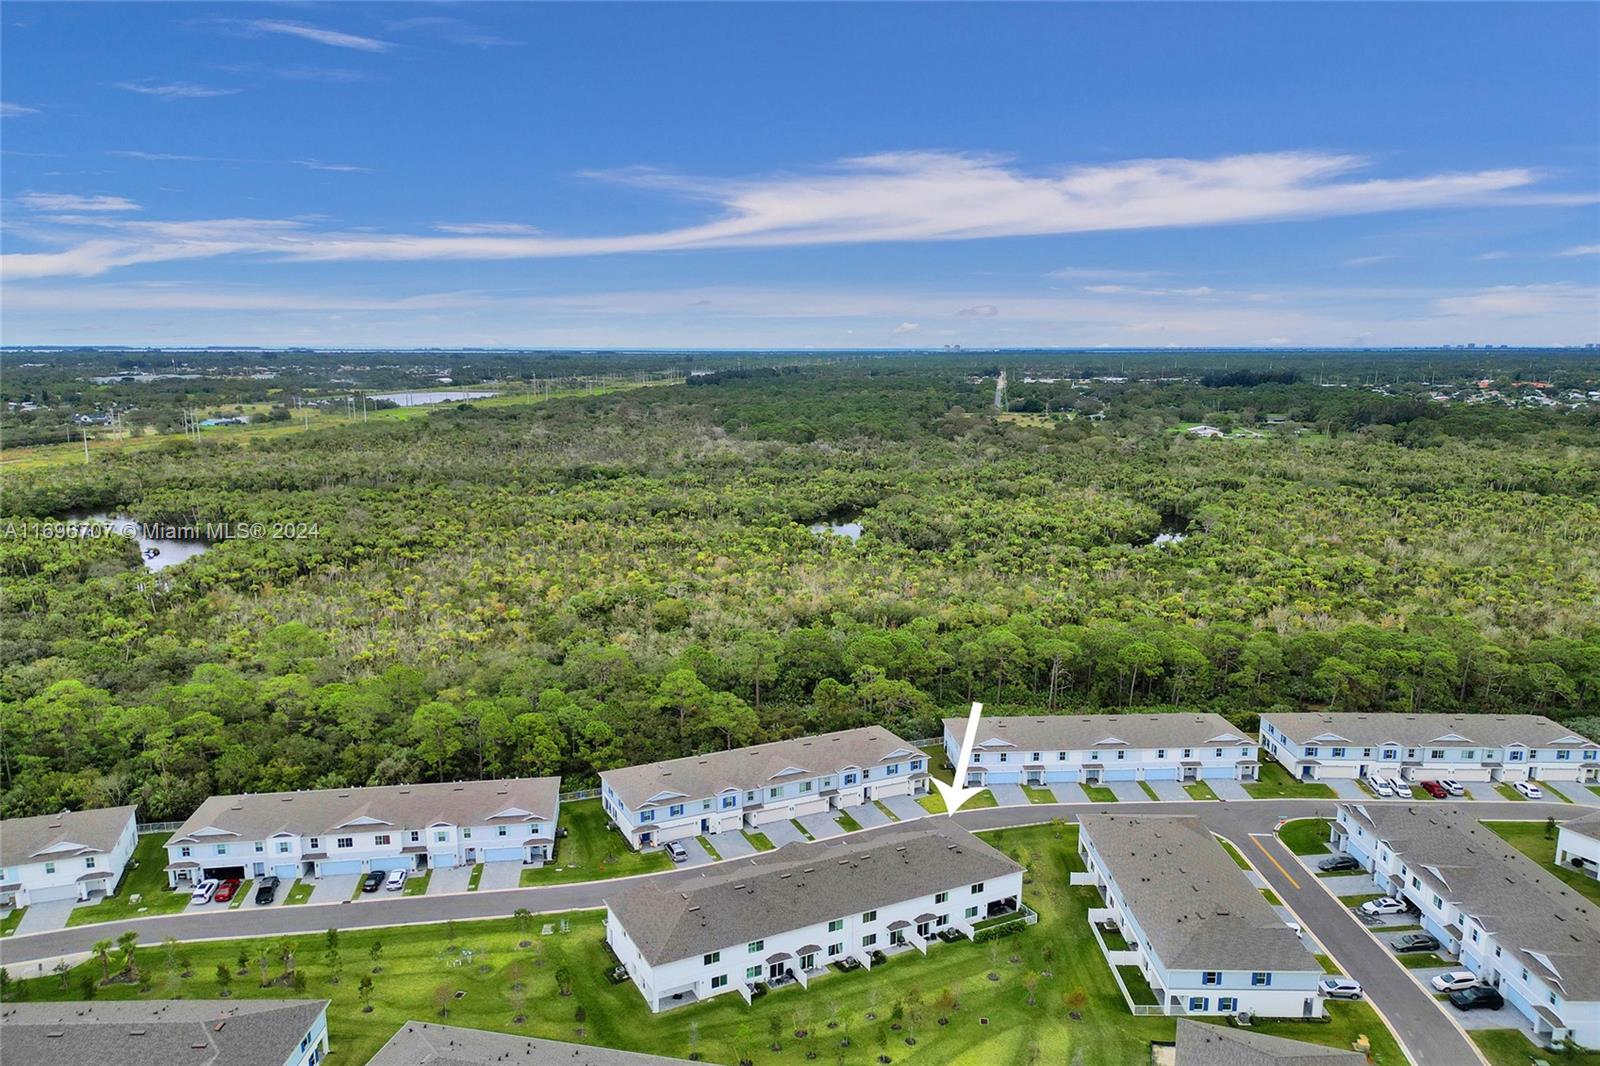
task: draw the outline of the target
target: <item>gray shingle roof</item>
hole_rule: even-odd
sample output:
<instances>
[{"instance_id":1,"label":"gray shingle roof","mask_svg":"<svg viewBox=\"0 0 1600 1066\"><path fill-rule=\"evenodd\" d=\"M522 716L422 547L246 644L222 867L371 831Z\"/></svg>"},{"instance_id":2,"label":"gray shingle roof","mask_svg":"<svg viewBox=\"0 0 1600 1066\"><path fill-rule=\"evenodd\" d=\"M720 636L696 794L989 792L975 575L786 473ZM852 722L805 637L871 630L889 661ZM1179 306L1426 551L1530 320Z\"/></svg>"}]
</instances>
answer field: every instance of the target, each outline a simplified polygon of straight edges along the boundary
<instances>
[{"instance_id":1,"label":"gray shingle roof","mask_svg":"<svg viewBox=\"0 0 1600 1066\"><path fill-rule=\"evenodd\" d=\"M1561 823L1561 828L1574 831L1590 838L1600 840L1600 809L1590 813Z\"/></svg>"},{"instance_id":2,"label":"gray shingle roof","mask_svg":"<svg viewBox=\"0 0 1600 1066\"><path fill-rule=\"evenodd\" d=\"M0 1010L0 1046L4 1047L6 1061L39 1066L282 1066L328 1004L326 1000L227 1000L110 1001L39 1003L9 1003Z\"/></svg>"},{"instance_id":3,"label":"gray shingle roof","mask_svg":"<svg viewBox=\"0 0 1600 1066\"><path fill-rule=\"evenodd\" d=\"M65 858L94 853L110 853L137 809L131 805L0 821L0 866L8 867L55 858Z\"/></svg>"},{"instance_id":4,"label":"gray shingle roof","mask_svg":"<svg viewBox=\"0 0 1600 1066\"><path fill-rule=\"evenodd\" d=\"M834 774L846 768L871 768L892 760L894 752L921 754L912 744L879 726L871 726L605 771L599 776L630 809L638 810L660 795L662 804L713 796L726 789L742 790L765 788L769 783ZM789 769L801 770L802 774L784 774Z\"/></svg>"},{"instance_id":5,"label":"gray shingle roof","mask_svg":"<svg viewBox=\"0 0 1600 1066\"><path fill-rule=\"evenodd\" d=\"M369 1062L367 1066L484 1066L512 1062L525 1066L681 1066L689 1060L456 1027L411 1021L402 1026Z\"/></svg>"},{"instance_id":6,"label":"gray shingle roof","mask_svg":"<svg viewBox=\"0 0 1600 1066\"><path fill-rule=\"evenodd\" d=\"M1365 1056L1357 1052L1180 1018L1177 1023L1176 1066L1336 1066L1365 1064Z\"/></svg>"},{"instance_id":7,"label":"gray shingle roof","mask_svg":"<svg viewBox=\"0 0 1600 1066\"><path fill-rule=\"evenodd\" d=\"M1473 714L1338 713L1294 712L1262 714L1262 721L1273 725L1301 746L1326 734L1325 743L1343 741L1364 746L1373 746L1388 742L1410 747L1423 747L1437 742L1445 746L1503 747L1516 742L1535 748L1596 746L1593 742L1546 717L1534 715Z\"/></svg>"},{"instance_id":8,"label":"gray shingle roof","mask_svg":"<svg viewBox=\"0 0 1600 1066\"><path fill-rule=\"evenodd\" d=\"M981 719L974 746L990 742L1006 742L1021 750L1051 751L1126 748L1172 748L1201 747L1210 744L1255 744L1257 740L1216 713L1174 713L1154 714L1049 715L1000 717L987 715ZM967 718L944 718L944 730L959 739L964 736Z\"/></svg>"},{"instance_id":9,"label":"gray shingle roof","mask_svg":"<svg viewBox=\"0 0 1600 1066\"><path fill-rule=\"evenodd\" d=\"M692 957L738 944L1020 871L1018 864L949 820L941 818L908 823L857 837L788 846L750 859L723 864L698 880L668 884L645 883L605 901L647 961L656 964Z\"/></svg>"},{"instance_id":10,"label":"gray shingle roof","mask_svg":"<svg viewBox=\"0 0 1600 1066\"><path fill-rule=\"evenodd\" d=\"M1500 946L1532 971L1555 984L1568 1000L1600 1001L1600 908L1476 820L1467 809L1451 806L1429 807L1389 804L1340 804L1341 808L1387 843L1415 875L1493 934Z\"/></svg>"},{"instance_id":11,"label":"gray shingle roof","mask_svg":"<svg viewBox=\"0 0 1600 1066\"><path fill-rule=\"evenodd\" d=\"M208 798L170 839L171 843L235 838L245 840L265 839L280 831L305 836L328 835L339 828L358 831L418 829L437 824L460 825L513 824L552 820L558 807L559 777L544 777L467 782L419 784L220 796ZM194 835L209 828L221 830L222 834Z\"/></svg>"},{"instance_id":12,"label":"gray shingle roof","mask_svg":"<svg viewBox=\"0 0 1600 1066\"><path fill-rule=\"evenodd\" d=\"M1242 971L1320 970L1319 964L1198 818L1086 814L1079 817L1081 832L1088 837L1156 954L1168 969Z\"/></svg>"}]
</instances>

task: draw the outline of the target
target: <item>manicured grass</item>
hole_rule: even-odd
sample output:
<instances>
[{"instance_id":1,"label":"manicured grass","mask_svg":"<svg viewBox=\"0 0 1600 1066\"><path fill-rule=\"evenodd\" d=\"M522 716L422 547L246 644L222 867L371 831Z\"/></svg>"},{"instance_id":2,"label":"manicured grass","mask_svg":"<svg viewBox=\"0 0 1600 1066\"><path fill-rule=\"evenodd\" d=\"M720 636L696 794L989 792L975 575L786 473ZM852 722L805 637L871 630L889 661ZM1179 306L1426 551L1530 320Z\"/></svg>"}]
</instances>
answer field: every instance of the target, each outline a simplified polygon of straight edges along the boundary
<instances>
[{"instance_id":1,"label":"manicured grass","mask_svg":"<svg viewBox=\"0 0 1600 1066\"><path fill-rule=\"evenodd\" d=\"M1514 790L1510 785L1503 783L1496 783L1494 787L1497 792L1504 798L1512 801L1521 802L1527 801L1527 798Z\"/></svg>"},{"instance_id":2,"label":"manicured grass","mask_svg":"<svg viewBox=\"0 0 1600 1066\"><path fill-rule=\"evenodd\" d=\"M997 807L998 803L990 790L985 789L970 797L962 806L961 810L970 810ZM934 814L947 813L947 808L942 795L935 792L917 797L917 802L926 810ZM879 802L878 806L892 817L896 817Z\"/></svg>"},{"instance_id":3,"label":"manicured grass","mask_svg":"<svg viewBox=\"0 0 1600 1066\"><path fill-rule=\"evenodd\" d=\"M1043 804L1050 804L1058 802L1052 789L1024 785L1023 790L1030 803Z\"/></svg>"},{"instance_id":4,"label":"manicured grass","mask_svg":"<svg viewBox=\"0 0 1600 1066\"><path fill-rule=\"evenodd\" d=\"M1191 783L1184 784L1184 788L1191 798L1197 800L1218 800L1217 796L1209 784L1203 781L1198 781Z\"/></svg>"},{"instance_id":5,"label":"manicured grass","mask_svg":"<svg viewBox=\"0 0 1600 1066\"><path fill-rule=\"evenodd\" d=\"M1469 1035L1492 1066L1528 1066L1533 1059L1542 1059L1556 1066L1600 1066L1600 1051L1572 1051L1557 1053L1536 1047L1520 1030L1497 1030L1468 1030Z\"/></svg>"},{"instance_id":6,"label":"manicured grass","mask_svg":"<svg viewBox=\"0 0 1600 1066\"><path fill-rule=\"evenodd\" d=\"M1139 967L1132 965L1119 965L1117 969L1135 1005L1155 1005L1159 1002Z\"/></svg>"},{"instance_id":7,"label":"manicured grass","mask_svg":"<svg viewBox=\"0 0 1600 1066\"><path fill-rule=\"evenodd\" d=\"M1292 853L1303 856L1325 854L1329 852L1327 845L1330 832L1330 822L1325 819L1298 819L1284 824L1278 831L1279 838Z\"/></svg>"},{"instance_id":8,"label":"manicured grass","mask_svg":"<svg viewBox=\"0 0 1600 1066\"><path fill-rule=\"evenodd\" d=\"M1159 801L1160 798L1150 784L1144 780L1139 782L1142 789L1149 798L1153 801Z\"/></svg>"},{"instance_id":9,"label":"manicured grass","mask_svg":"<svg viewBox=\"0 0 1600 1066\"><path fill-rule=\"evenodd\" d=\"M1588 785L1587 788L1598 796L1600 796L1600 785Z\"/></svg>"},{"instance_id":10,"label":"manicured grass","mask_svg":"<svg viewBox=\"0 0 1600 1066\"><path fill-rule=\"evenodd\" d=\"M858 831L863 828L850 814L844 811L840 811L835 817L836 822L847 832L853 832Z\"/></svg>"},{"instance_id":11,"label":"manicured grass","mask_svg":"<svg viewBox=\"0 0 1600 1066\"><path fill-rule=\"evenodd\" d=\"M429 868L419 873L412 873L408 879L402 891L403 895L410 896L418 896L426 894L433 870Z\"/></svg>"},{"instance_id":12,"label":"manicured grass","mask_svg":"<svg viewBox=\"0 0 1600 1066\"><path fill-rule=\"evenodd\" d=\"M920 749L928 758L928 766L930 775L947 784L954 784L953 769L947 769L943 766L947 758L943 746L938 744L926 746Z\"/></svg>"},{"instance_id":13,"label":"manicured grass","mask_svg":"<svg viewBox=\"0 0 1600 1066\"><path fill-rule=\"evenodd\" d=\"M802 824L796 819L791 819L790 824L808 841L812 841L815 839L812 833Z\"/></svg>"},{"instance_id":14,"label":"manicured grass","mask_svg":"<svg viewBox=\"0 0 1600 1066\"><path fill-rule=\"evenodd\" d=\"M1596 903L1600 903L1600 882L1572 868L1557 866L1555 862L1555 841L1554 834L1547 837L1545 822L1522 822L1490 821L1483 824L1580 893Z\"/></svg>"},{"instance_id":15,"label":"manicured grass","mask_svg":"<svg viewBox=\"0 0 1600 1066\"><path fill-rule=\"evenodd\" d=\"M560 824L568 836L557 841L555 860L540 868L521 871L519 884L523 887L614 878L659 871L673 867L670 858L661 851L638 852L631 849L621 835L614 830L598 798L561 804Z\"/></svg>"},{"instance_id":16,"label":"manicured grass","mask_svg":"<svg viewBox=\"0 0 1600 1066\"><path fill-rule=\"evenodd\" d=\"M714 861L720 861L722 857L706 835L701 835L696 838L698 843L702 846Z\"/></svg>"},{"instance_id":17,"label":"manicured grass","mask_svg":"<svg viewBox=\"0 0 1600 1066\"><path fill-rule=\"evenodd\" d=\"M1252 868L1249 863L1232 843L1218 836L1217 841L1233 860L1241 869L1248 870Z\"/></svg>"},{"instance_id":18,"label":"manicured grass","mask_svg":"<svg viewBox=\"0 0 1600 1066\"><path fill-rule=\"evenodd\" d=\"M237 909L241 907L247 897L252 891L253 879L244 879L236 891L234 896L228 905L230 909Z\"/></svg>"},{"instance_id":19,"label":"manicured grass","mask_svg":"<svg viewBox=\"0 0 1600 1066\"><path fill-rule=\"evenodd\" d=\"M1130 945L1124 936L1117 929L1101 930L1100 935L1108 951L1117 951L1128 950Z\"/></svg>"},{"instance_id":20,"label":"manicured grass","mask_svg":"<svg viewBox=\"0 0 1600 1066\"><path fill-rule=\"evenodd\" d=\"M11 910L0 922L0 936L9 936L13 934L28 908L24 907Z\"/></svg>"},{"instance_id":21,"label":"manicured grass","mask_svg":"<svg viewBox=\"0 0 1600 1066\"><path fill-rule=\"evenodd\" d=\"M1263 760L1259 763L1258 772L1259 781L1253 782L1243 782L1243 788L1255 799L1302 798L1335 798L1335 793L1327 784L1294 780L1280 763L1269 760Z\"/></svg>"},{"instance_id":22,"label":"manicured grass","mask_svg":"<svg viewBox=\"0 0 1600 1066\"><path fill-rule=\"evenodd\" d=\"M775 850L775 846L764 833L752 830L744 830L741 834L760 852Z\"/></svg>"},{"instance_id":23,"label":"manicured grass","mask_svg":"<svg viewBox=\"0 0 1600 1066\"><path fill-rule=\"evenodd\" d=\"M168 858L164 845L168 834L141 834L116 895L105 898L95 905L75 907L66 921L69 927L182 911L188 902L190 893L187 889L175 891L168 887L165 870ZM134 894L141 897L137 905L129 902Z\"/></svg>"},{"instance_id":24,"label":"manicured grass","mask_svg":"<svg viewBox=\"0 0 1600 1066\"><path fill-rule=\"evenodd\" d=\"M1358 907L1362 904L1371 900L1380 898L1384 898L1384 893L1373 893L1347 895L1338 897L1341 903L1350 908Z\"/></svg>"},{"instance_id":25,"label":"manicured grass","mask_svg":"<svg viewBox=\"0 0 1600 1066\"><path fill-rule=\"evenodd\" d=\"M360 900L363 894L363 883L365 876L363 873L358 879L351 893L350 899L354 901Z\"/></svg>"},{"instance_id":26,"label":"manicured grass","mask_svg":"<svg viewBox=\"0 0 1600 1066\"><path fill-rule=\"evenodd\" d=\"M1322 1023L1290 1020L1254 1018L1250 1031L1281 1037L1306 1041L1347 1050L1351 1049L1358 1037L1365 1035L1371 1043L1370 1063L1385 1066L1407 1062L1396 1040L1367 1001L1325 1002L1328 1020ZM1226 1025L1223 1019L1200 1016L1197 1020Z\"/></svg>"},{"instance_id":27,"label":"manicured grass","mask_svg":"<svg viewBox=\"0 0 1600 1066\"><path fill-rule=\"evenodd\" d=\"M1341 970L1331 957L1325 954L1317 954L1315 957L1325 973L1332 975L1342 974Z\"/></svg>"},{"instance_id":28,"label":"manicured grass","mask_svg":"<svg viewBox=\"0 0 1600 1066\"><path fill-rule=\"evenodd\" d=\"M1401 953L1396 956L1403 966L1408 969L1445 967L1455 965L1451 960L1445 959L1435 953L1429 952Z\"/></svg>"},{"instance_id":29,"label":"manicured grass","mask_svg":"<svg viewBox=\"0 0 1600 1066\"><path fill-rule=\"evenodd\" d=\"M475 863L470 873L466 891L473 892L478 890L482 879L484 868L484 863Z\"/></svg>"},{"instance_id":30,"label":"manicured grass","mask_svg":"<svg viewBox=\"0 0 1600 1066\"><path fill-rule=\"evenodd\" d=\"M405 1020L417 1019L687 1058L691 1051L712 1062L733 1063L746 1054L763 1066L793 1066L834 1061L844 1035L852 1040L846 1063L874 1062L881 1049L896 1062L930 1066L1028 1062L1035 1046L1041 1062L1112 1066L1148 1061L1150 1040L1173 1040L1174 1018L1129 1016L1087 921L1087 907L1100 905L1092 887L1067 885L1068 872L1078 868L1075 827L1054 823L986 834L985 838L1033 871L1025 899L1040 915L1039 924L989 944L934 944L927 955L899 954L867 973L831 973L813 980L809 990L788 986L748 1006L735 994L653 1016L631 984L610 985L604 977L612 962L603 945L603 916L596 912L538 915L524 928L511 918L387 929L342 931L343 980L331 983L322 934L295 937L297 967L307 978L303 992L279 983L262 989L255 969L231 983L239 998L328 998L330 1038L341 1063L364 1064ZM187 945L193 977L181 979L169 968L158 945L141 945L136 959L154 977L148 993L129 983L101 990L101 999L215 997L217 964L235 969L240 951L255 952L250 941L216 941ZM1260 1030L1345 1048L1359 1031L1371 1037L1378 1066L1402 1066L1404 1060L1388 1033L1364 1004L1338 1004L1331 1023L1259 1023ZM51 976L21 982L21 998L67 1000L81 996L75 971L64 986ZM361 1012L357 981L375 939L383 945L370 1013ZM539 937L539 925L570 920L570 933ZM555 974L569 972L572 995L560 996ZM900 1005L906 1028L893 1032L887 1020ZM781 1051L768 1051L776 1019ZM276 978L284 967L274 956L269 973ZM92 959L82 971L99 974ZM461 948L474 953L464 966ZM902 1041L914 1035L914 1051ZM586 1020L573 1019L580 1005Z\"/></svg>"},{"instance_id":31,"label":"manicured grass","mask_svg":"<svg viewBox=\"0 0 1600 1066\"><path fill-rule=\"evenodd\" d=\"M1113 791L1104 786L1079 783L1080 788L1091 802L1102 803L1112 803L1117 802L1117 798Z\"/></svg>"},{"instance_id":32,"label":"manicured grass","mask_svg":"<svg viewBox=\"0 0 1600 1066\"><path fill-rule=\"evenodd\" d=\"M1282 901L1271 888L1265 888L1260 890L1263 896L1269 904L1276 906L1281 905Z\"/></svg>"},{"instance_id":33,"label":"manicured grass","mask_svg":"<svg viewBox=\"0 0 1600 1066\"><path fill-rule=\"evenodd\" d=\"M312 895L314 886L296 879L291 885L283 900L283 905L298 905L307 903Z\"/></svg>"}]
</instances>

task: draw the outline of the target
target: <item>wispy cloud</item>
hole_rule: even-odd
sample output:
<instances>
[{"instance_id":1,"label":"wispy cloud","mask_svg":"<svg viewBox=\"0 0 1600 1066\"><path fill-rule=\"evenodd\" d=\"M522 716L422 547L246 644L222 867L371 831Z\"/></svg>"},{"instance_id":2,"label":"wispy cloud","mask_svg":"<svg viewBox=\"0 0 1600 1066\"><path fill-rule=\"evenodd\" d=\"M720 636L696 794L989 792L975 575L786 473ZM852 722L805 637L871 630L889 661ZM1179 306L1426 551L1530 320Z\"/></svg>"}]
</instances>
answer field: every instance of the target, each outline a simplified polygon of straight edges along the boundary
<instances>
[{"instance_id":1,"label":"wispy cloud","mask_svg":"<svg viewBox=\"0 0 1600 1066\"><path fill-rule=\"evenodd\" d=\"M141 210L140 205L121 196L99 195L86 196L71 194L27 192L17 197L17 201L28 208L39 211L68 212L124 212Z\"/></svg>"},{"instance_id":2,"label":"wispy cloud","mask_svg":"<svg viewBox=\"0 0 1600 1066\"><path fill-rule=\"evenodd\" d=\"M959 317L994 317L999 315L999 308L994 304L980 304L962 308L954 313Z\"/></svg>"},{"instance_id":3,"label":"wispy cloud","mask_svg":"<svg viewBox=\"0 0 1600 1066\"><path fill-rule=\"evenodd\" d=\"M1571 257L1595 255L1600 255L1600 244L1592 244L1575 246L1561 251L1558 255L1565 257Z\"/></svg>"},{"instance_id":4,"label":"wispy cloud","mask_svg":"<svg viewBox=\"0 0 1600 1066\"><path fill-rule=\"evenodd\" d=\"M34 276L69 262L91 274L128 261L179 260L248 251L298 261L500 260L725 248L771 248L853 243L957 240L1286 221L1450 205L1588 203L1595 197L1537 192L1538 172L1521 168L1403 178L1351 178L1363 163L1355 157L1294 153L1263 154L1207 160L1139 160L1032 175L992 157L927 153L904 153L849 159L816 173L737 179L693 178L636 170L604 176L711 205L712 220L680 228L611 236L377 233L320 229L295 221L244 219L144 225L96 235L96 247L126 247L97 261L93 255L13 254L4 259L13 276ZM199 224L227 237L203 241L173 238L173 233Z\"/></svg>"},{"instance_id":5,"label":"wispy cloud","mask_svg":"<svg viewBox=\"0 0 1600 1066\"><path fill-rule=\"evenodd\" d=\"M433 228L441 232L464 235L535 235L540 232L537 228L520 223L504 222L474 222L470 223L436 223Z\"/></svg>"},{"instance_id":6,"label":"wispy cloud","mask_svg":"<svg viewBox=\"0 0 1600 1066\"><path fill-rule=\"evenodd\" d=\"M480 47L520 46L523 42L504 37L458 18L438 16L419 16L389 23L387 28L390 32L401 33L417 30L429 32L449 43Z\"/></svg>"},{"instance_id":7,"label":"wispy cloud","mask_svg":"<svg viewBox=\"0 0 1600 1066\"><path fill-rule=\"evenodd\" d=\"M255 32L292 36L325 45L374 53L387 52L395 46L390 42L304 23L273 19L243 20L242 26Z\"/></svg>"},{"instance_id":8,"label":"wispy cloud","mask_svg":"<svg viewBox=\"0 0 1600 1066\"><path fill-rule=\"evenodd\" d=\"M187 82L160 83L147 80L140 82L115 82L115 87L131 92L170 100L211 98L237 94L242 90L234 88L222 88Z\"/></svg>"},{"instance_id":9,"label":"wispy cloud","mask_svg":"<svg viewBox=\"0 0 1600 1066\"><path fill-rule=\"evenodd\" d=\"M1506 259L1511 257L1511 253L1501 250L1492 250L1480 254L1474 257L1476 261L1494 261Z\"/></svg>"},{"instance_id":10,"label":"wispy cloud","mask_svg":"<svg viewBox=\"0 0 1600 1066\"><path fill-rule=\"evenodd\" d=\"M912 322L902 322L894 328L892 332L899 335L909 334L918 332L921 328L920 324Z\"/></svg>"},{"instance_id":11,"label":"wispy cloud","mask_svg":"<svg viewBox=\"0 0 1600 1066\"><path fill-rule=\"evenodd\" d=\"M1343 261L1342 265L1346 267L1362 267L1392 260L1397 257L1391 254L1377 254L1350 258Z\"/></svg>"},{"instance_id":12,"label":"wispy cloud","mask_svg":"<svg viewBox=\"0 0 1600 1066\"><path fill-rule=\"evenodd\" d=\"M0 101L0 118L12 118L39 113L39 109L8 101Z\"/></svg>"},{"instance_id":13,"label":"wispy cloud","mask_svg":"<svg viewBox=\"0 0 1600 1066\"><path fill-rule=\"evenodd\" d=\"M1182 288L1144 288L1113 284L1083 285L1084 291L1099 295L1124 295L1162 297L1206 298L1214 295L1215 291L1211 287L1205 286Z\"/></svg>"},{"instance_id":14,"label":"wispy cloud","mask_svg":"<svg viewBox=\"0 0 1600 1066\"><path fill-rule=\"evenodd\" d=\"M1600 303L1600 287L1561 282L1557 283L1497 286L1466 295L1447 297L1437 300L1435 305L1439 313L1445 315L1476 315L1489 314L1512 317L1573 314L1587 314L1591 319Z\"/></svg>"},{"instance_id":15,"label":"wispy cloud","mask_svg":"<svg viewBox=\"0 0 1600 1066\"><path fill-rule=\"evenodd\" d=\"M195 162L237 164L298 166L305 169L335 172L370 172L371 168L350 164L325 162L317 160L269 160L234 157L217 157L178 153L152 152L137 150L111 150L106 154L117 157L147 161L170 162Z\"/></svg>"}]
</instances>

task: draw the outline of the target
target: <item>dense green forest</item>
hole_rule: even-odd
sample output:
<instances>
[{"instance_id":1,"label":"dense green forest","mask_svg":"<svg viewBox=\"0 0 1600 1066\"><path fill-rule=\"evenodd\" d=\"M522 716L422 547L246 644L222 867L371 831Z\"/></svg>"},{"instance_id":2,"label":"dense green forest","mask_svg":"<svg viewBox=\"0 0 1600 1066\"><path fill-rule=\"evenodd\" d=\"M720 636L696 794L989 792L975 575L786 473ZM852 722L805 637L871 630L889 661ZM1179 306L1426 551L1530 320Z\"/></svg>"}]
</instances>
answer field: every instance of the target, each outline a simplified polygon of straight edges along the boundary
<instances>
[{"instance_id":1,"label":"dense green forest","mask_svg":"<svg viewBox=\"0 0 1600 1066\"><path fill-rule=\"evenodd\" d=\"M504 407L460 405L413 420L339 427L233 445L177 438L147 450L7 474L4 502L0 777L5 815L137 800L143 819L181 818L209 793L554 772L576 789L610 766L874 721L913 737L933 735L939 715L978 697L994 709L1207 707L1249 726L1269 707L1547 713L1595 736L1600 725L1600 417L1593 406L1557 410L1429 402L1419 365L1400 357L1371 371L1380 387L1327 387L1315 370L1137 375L1106 382L1013 382L1010 414L994 410L993 357L956 356L715 367L678 385ZM121 510L146 521L315 524L315 536L230 538L177 568L150 574L130 541L42 537L31 520ZM1201 420L1262 429L1246 437L1195 440L1180 427ZM808 524L838 514L861 522L859 541L809 530ZM1596 389L1595 364L1557 366L1565 387Z\"/></svg>"}]
</instances>

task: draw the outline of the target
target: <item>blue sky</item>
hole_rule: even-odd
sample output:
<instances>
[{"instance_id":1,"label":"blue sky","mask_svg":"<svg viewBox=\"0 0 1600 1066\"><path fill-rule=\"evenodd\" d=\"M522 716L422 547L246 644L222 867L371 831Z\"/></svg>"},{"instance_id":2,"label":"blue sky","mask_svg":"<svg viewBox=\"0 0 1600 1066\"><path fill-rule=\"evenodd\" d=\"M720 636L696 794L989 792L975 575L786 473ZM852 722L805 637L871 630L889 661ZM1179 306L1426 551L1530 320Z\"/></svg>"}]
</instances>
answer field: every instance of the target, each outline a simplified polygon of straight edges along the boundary
<instances>
[{"instance_id":1,"label":"blue sky","mask_svg":"<svg viewBox=\"0 0 1600 1066\"><path fill-rule=\"evenodd\" d=\"M1600 340L1600 4L701 5L7 3L3 10L3 340L7 343L872 347L882 346L1569 343Z\"/></svg>"}]
</instances>

